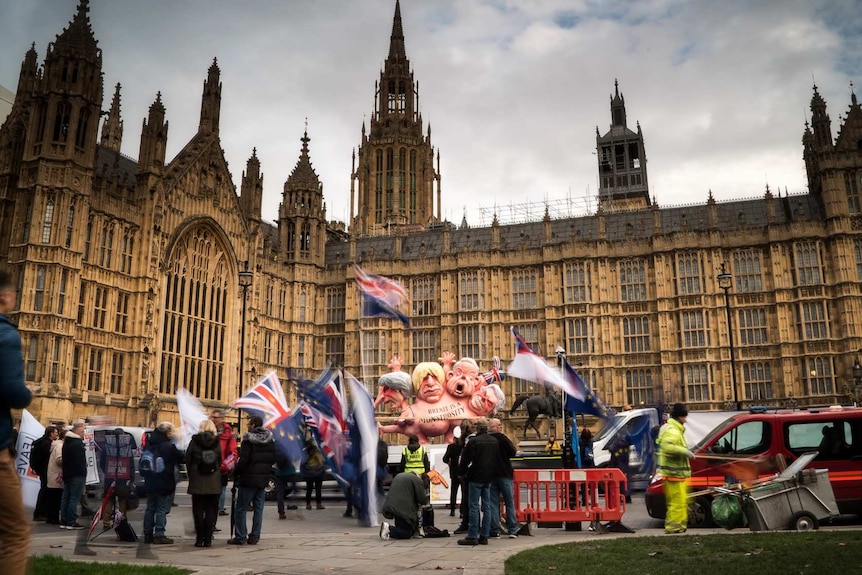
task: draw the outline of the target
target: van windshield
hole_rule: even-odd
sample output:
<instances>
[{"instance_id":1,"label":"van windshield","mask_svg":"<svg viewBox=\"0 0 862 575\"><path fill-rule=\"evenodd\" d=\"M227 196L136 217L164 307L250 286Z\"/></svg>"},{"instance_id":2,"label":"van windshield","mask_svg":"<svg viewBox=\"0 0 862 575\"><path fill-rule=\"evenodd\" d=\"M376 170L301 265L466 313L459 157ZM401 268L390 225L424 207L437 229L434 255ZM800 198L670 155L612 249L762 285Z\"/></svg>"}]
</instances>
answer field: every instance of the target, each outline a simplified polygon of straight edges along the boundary
<instances>
[{"instance_id":1,"label":"van windshield","mask_svg":"<svg viewBox=\"0 0 862 575\"><path fill-rule=\"evenodd\" d=\"M614 432L621 426L624 421L628 419L628 415L624 414L616 414L613 418L606 423L593 439L594 443L600 441L608 436L613 432Z\"/></svg>"}]
</instances>

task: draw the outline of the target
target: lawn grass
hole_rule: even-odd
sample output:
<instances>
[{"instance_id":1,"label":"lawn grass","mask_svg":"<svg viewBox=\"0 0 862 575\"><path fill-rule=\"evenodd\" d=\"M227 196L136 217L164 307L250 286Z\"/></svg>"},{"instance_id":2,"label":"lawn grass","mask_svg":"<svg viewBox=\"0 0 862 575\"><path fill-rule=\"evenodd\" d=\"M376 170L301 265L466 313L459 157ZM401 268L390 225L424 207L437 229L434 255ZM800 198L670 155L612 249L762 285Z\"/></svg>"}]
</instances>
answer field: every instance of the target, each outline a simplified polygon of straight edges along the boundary
<instances>
[{"instance_id":1,"label":"lawn grass","mask_svg":"<svg viewBox=\"0 0 862 575\"><path fill-rule=\"evenodd\" d=\"M611 539L596 538L585 542L554 545L531 549L510 557L505 562L505 575L536 575L549 573L603 575L705 575L725 573L755 573L759 575L788 575L859 572L862 530L830 531L805 532L744 532L708 535L672 535L653 537L626 537Z\"/></svg>"},{"instance_id":2,"label":"lawn grass","mask_svg":"<svg viewBox=\"0 0 862 575\"><path fill-rule=\"evenodd\" d=\"M70 561L53 555L37 555L29 558L27 570L27 575L140 575L186 575L192 573L192 570L163 566L147 566L135 564L108 563L98 562Z\"/></svg>"}]
</instances>

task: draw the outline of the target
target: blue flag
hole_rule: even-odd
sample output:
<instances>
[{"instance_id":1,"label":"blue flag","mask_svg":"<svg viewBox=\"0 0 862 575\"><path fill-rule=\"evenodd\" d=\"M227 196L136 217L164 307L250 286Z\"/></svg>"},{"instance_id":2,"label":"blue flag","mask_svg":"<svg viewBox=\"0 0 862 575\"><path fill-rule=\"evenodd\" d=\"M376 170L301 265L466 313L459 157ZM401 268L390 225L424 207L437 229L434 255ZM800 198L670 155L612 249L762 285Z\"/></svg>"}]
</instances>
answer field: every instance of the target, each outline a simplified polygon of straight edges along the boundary
<instances>
[{"instance_id":1,"label":"blue flag","mask_svg":"<svg viewBox=\"0 0 862 575\"><path fill-rule=\"evenodd\" d=\"M605 419L614 414L611 411L598 397L583 380L565 359L563 362L565 377L570 383L571 387L578 389L580 393L580 397L570 394L567 395L565 409L573 414L582 413L596 416L600 418Z\"/></svg>"}]
</instances>

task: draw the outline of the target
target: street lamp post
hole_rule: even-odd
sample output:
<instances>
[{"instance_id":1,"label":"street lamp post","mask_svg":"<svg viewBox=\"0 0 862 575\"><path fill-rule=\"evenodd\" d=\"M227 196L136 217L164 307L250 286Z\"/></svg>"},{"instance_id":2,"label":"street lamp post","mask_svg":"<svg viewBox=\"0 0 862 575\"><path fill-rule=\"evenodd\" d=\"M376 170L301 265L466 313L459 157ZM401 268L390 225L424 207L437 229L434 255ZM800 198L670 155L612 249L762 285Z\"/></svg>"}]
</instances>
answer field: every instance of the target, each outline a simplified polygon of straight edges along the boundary
<instances>
[{"instance_id":1,"label":"street lamp post","mask_svg":"<svg viewBox=\"0 0 862 575\"><path fill-rule=\"evenodd\" d=\"M733 334L733 330L731 322L731 312L728 292L732 286L733 277L726 269L726 264L722 261L720 272L717 276L719 287L724 291L724 295L728 333L731 368L731 376L733 399L733 410L740 410L740 406L738 398L737 381L737 377L735 363L735 355Z\"/></svg>"},{"instance_id":2,"label":"street lamp post","mask_svg":"<svg viewBox=\"0 0 862 575\"><path fill-rule=\"evenodd\" d=\"M244 269L238 272L238 284L242 291L242 308L241 329L240 354L240 364L238 384L237 398L241 397L243 388L244 371L246 319L247 303L247 292L253 281L253 272L249 270L247 259L244 263ZM237 409L237 434L241 435L240 429L241 425L241 410Z\"/></svg>"}]
</instances>

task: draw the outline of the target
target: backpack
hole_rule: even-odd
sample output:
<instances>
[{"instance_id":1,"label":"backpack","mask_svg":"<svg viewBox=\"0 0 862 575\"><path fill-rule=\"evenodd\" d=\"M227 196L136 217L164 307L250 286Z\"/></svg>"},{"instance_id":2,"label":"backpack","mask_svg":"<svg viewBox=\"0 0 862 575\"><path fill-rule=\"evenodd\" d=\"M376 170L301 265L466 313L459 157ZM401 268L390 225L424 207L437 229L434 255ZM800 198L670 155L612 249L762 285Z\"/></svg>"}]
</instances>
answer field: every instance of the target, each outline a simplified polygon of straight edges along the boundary
<instances>
[{"instance_id":1,"label":"backpack","mask_svg":"<svg viewBox=\"0 0 862 575\"><path fill-rule=\"evenodd\" d=\"M45 452L42 448L42 443L47 439L43 436L34 441L31 446L29 465L38 474L44 474L48 463L45 457Z\"/></svg>"},{"instance_id":2,"label":"backpack","mask_svg":"<svg viewBox=\"0 0 862 575\"><path fill-rule=\"evenodd\" d=\"M216 452L212 449L204 449L201 454L201 459L198 463L197 470L202 475L209 475L213 473L218 469Z\"/></svg>"},{"instance_id":3,"label":"backpack","mask_svg":"<svg viewBox=\"0 0 862 575\"><path fill-rule=\"evenodd\" d=\"M139 461L139 470L142 476L152 475L156 474L163 473L165 469L164 459L161 455L157 455L153 450L145 449L142 454Z\"/></svg>"}]
</instances>

